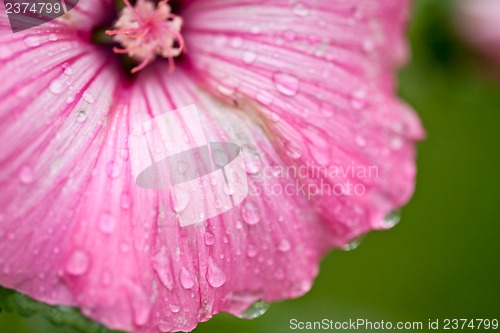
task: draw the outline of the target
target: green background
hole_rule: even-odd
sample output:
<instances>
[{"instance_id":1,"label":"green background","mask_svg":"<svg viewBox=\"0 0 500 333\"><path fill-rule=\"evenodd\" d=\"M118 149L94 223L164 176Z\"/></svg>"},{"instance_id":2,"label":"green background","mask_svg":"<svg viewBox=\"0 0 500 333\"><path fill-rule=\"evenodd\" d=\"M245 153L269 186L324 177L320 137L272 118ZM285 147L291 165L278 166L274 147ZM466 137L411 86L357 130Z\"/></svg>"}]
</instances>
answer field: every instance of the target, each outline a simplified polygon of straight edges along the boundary
<instances>
[{"instance_id":1,"label":"green background","mask_svg":"<svg viewBox=\"0 0 500 333\"><path fill-rule=\"evenodd\" d=\"M499 221L500 209L500 71L497 77L481 64L481 60L457 40L449 22L454 1L432 0L415 1L414 16L410 31L414 59L400 74L400 95L419 111L429 137L419 145L417 189L414 198L403 210L401 223L390 231L370 233L357 250L349 252L334 251L323 260L319 276L311 292L299 299L273 304L265 315L250 322L223 314L206 323L201 323L195 332L290 332L289 321L292 317L305 322L324 319L343 320L365 318L374 321L424 321L440 318L500 318L500 225ZM46 333L76 332L76 328L57 328L41 314L26 318L5 311L0 314L0 333ZM81 321L77 326L94 331L102 330ZM47 316L57 323L60 313L52 313Z\"/></svg>"}]
</instances>

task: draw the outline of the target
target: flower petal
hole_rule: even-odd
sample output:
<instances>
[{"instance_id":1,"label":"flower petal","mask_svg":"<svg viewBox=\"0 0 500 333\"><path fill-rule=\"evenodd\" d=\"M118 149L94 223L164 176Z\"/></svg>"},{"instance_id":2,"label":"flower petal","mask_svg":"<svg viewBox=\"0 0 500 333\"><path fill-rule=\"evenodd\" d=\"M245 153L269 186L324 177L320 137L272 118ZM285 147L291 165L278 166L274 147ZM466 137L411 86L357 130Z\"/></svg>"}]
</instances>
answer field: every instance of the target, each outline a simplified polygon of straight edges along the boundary
<instances>
[{"instance_id":1,"label":"flower petal","mask_svg":"<svg viewBox=\"0 0 500 333\"><path fill-rule=\"evenodd\" d=\"M423 131L416 115L394 95L394 71L406 58L406 47L403 40L404 25L407 18L409 2L397 0L371 1L310 1L306 3L283 1L265 1L257 3L253 1L196 1L183 13L186 23L184 31L191 66L207 89L227 101L246 106L245 113L260 122L276 149L292 164L314 171L314 165L346 170L353 165L377 171L372 176L348 174L335 180L324 173L315 179L306 180L308 184L347 185L347 181L362 184L367 192L362 195L318 196L312 201L337 234L336 245L341 246L367 231L377 228L385 228L384 215L406 203L413 191L415 171L414 160L414 142L423 137Z\"/></svg>"},{"instance_id":2,"label":"flower petal","mask_svg":"<svg viewBox=\"0 0 500 333\"><path fill-rule=\"evenodd\" d=\"M123 90L121 95L112 92L109 73L104 73L92 82L100 87L95 103L89 106L88 119L81 123L75 115L59 115L60 127L44 123L42 135L32 134L19 142L29 147L24 154L14 157L8 154L9 165L2 163L2 243L5 247L0 255L2 267L8 267L9 273L2 276L0 283L52 304L68 304L80 306L85 314L113 328L147 332L193 329L199 321L207 320L215 313L223 311L239 314L257 300L272 301L301 295L309 289L316 274L320 257L329 247L329 235L302 194L269 196L251 195L239 206L204 223L181 228L170 199L170 190L158 191L141 189L135 184L127 151L127 139L131 129L168 110L194 103L198 105L208 139L234 142L243 148L242 155L253 162L248 170L250 179L255 188L264 191L261 169L264 165L282 165L283 161L278 157L260 129L235 110L218 103L204 93L180 70L168 77L156 74L167 70L167 66L146 71L131 91ZM292 178L265 179L281 187L294 182ZM14 121L8 128L37 128L31 123ZM31 137L44 137L56 128L59 134L52 140L36 140ZM21 252L19 246L31 242L35 254ZM110 112L106 94L118 101ZM24 113L33 115L40 97ZM25 150L15 144L13 152ZM3 139L13 134L8 130Z\"/></svg>"},{"instance_id":3,"label":"flower petal","mask_svg":"<svg viewBox=\"0 0 500 333\"><path fill-rule=\"evenodd\" d=\"M457 1L457 14L455 18L455 24L459 33L463 36L466 41L492 60L498 64L500 57L500 31L499 27L500 9L500 4L498 1L490 0L462 1Z\"/></svg>"},{"instance_id":4,"label":"flower petal","mask_svg":"<svg viewBox=\"0 0 500 333\"><path fill-rule=\"evenodd\" d=\"M354 237L374 228L383 228L382 217L406 201L414 188L413 142L423 135L418 119L393 96L393 69L405 58L399 29L391 28L389 18L402 23L406 6L394 1L368 1L353 11L352 2L308 3L309 7L289 8L289 2L193 1L184 16L190 22L185 35L190 54L187 65L178 67L175 73L167 76L167 65L159 63L141 73L133 84L122 81L117 69L107 61L107 56L82 41L69 29L52 36L53 31L34 30L13 36L0 34L13 51L0 62L0 73L13 79L0 87L0 139L11 144L0 151L0 269L0 283L48 303L79 306L86 315L113 328L139 332L187 331L221 311L239 314L257 300L271 301L303 295L310 288L321 257L332 245L343 246ZM170 189L148 190L136 185L129 134L157 116L196 103L206 139L211 142L232 142L240 147L251 192L240 205L202 223L180 227L179 210ZM332 186L351 180L366 187L365 195L354 196L304 192L301 188L323 181ZM333 177L309 174L317 166L353 166L376 166L381 173L375 178L349 174ZM295 26L310 17L327 25L321 30L311 21L286 37L294 42L285 47L274 29ZM282 172L291 166L307 168L305 177ZM361 48L357 36L374 37ZM188 137L196 136L187 125L183 129ZM202 189L221 184L199 183ZM180 130L171 124L166 133ZM32 252L25 252L26 244L31 244ZM353 24L350 14L361 21ZM213 52L226 44L223 52ZM205 90L219 96L215 100ZM274 22L274 27L260 25Z\"/></svg>"}]
</instances>

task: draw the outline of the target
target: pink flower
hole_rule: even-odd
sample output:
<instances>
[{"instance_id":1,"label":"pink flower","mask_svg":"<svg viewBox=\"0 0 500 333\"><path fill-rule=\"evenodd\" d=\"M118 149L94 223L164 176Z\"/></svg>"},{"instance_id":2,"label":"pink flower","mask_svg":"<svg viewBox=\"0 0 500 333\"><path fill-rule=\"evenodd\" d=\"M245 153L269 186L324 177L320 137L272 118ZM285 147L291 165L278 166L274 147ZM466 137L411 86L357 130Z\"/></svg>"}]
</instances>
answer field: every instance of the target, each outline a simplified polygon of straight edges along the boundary
<instances>
[{"instance_id":1,"label":"pink flower","mask_svg":"<svg viewBox=\"0 0 500 333\"><path fill-rule=\"evenodd\" d=\"M140 0L135 8L127 7L113 27L113 1L84 0L64 16L45 25L12 34L2 2L0 18L0 138L3 145L0 154L0 283L46 303L79 307L88 316L112 328L136 332L187 331L221 311L239 315L259 299L269 302L301 296L310 289L322 256L333 247L344 247L370 230L391 227L385 216L405 204L413 193L415 173L415 142L424 136L415 113L395 96L394 72L408 57L403 35L408 15L408 0L345 0L296 2L285 0L254 1L242 0L185 0L172 14L165 0L154 8L148 0ZM132 174L128 135L151 119L195 103L208 142L231 142L240 146L250 192L240 205L203 223L181 227L178 220L179 208L168 189L152 190L138 187ZM107 28L124 51L137 62L134 76L126 74L113 51L91 41L97 27ZM203 194L214 184L199 184ZM182 128L191 137L191 123ZM180 128L167 126L167 134Z\"/></svg>"},{"instance_id":2,"label":"pink flower","mask_svg":"<svg viewBox=\"0 0 500 333\"><path fill-rule=\"evenodd\" d=\"M460 33L468 43L476 48L483 54L495 62L500 64L500 2L496 0L463 0L458 3L458 14L455 21Z\"/></svg>"}]
</instances>

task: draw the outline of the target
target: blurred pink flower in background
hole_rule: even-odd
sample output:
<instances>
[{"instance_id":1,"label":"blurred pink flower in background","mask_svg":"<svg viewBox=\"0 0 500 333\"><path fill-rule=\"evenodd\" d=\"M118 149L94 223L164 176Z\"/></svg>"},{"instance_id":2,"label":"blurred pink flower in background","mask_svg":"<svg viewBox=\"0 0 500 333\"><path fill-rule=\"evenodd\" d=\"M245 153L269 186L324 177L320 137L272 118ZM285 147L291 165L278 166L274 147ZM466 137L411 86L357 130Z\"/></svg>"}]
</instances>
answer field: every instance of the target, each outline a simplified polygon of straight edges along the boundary
<instances>
[{"instance_id":1,"label":"blurred pink flower in background","mask_svg":"<svg viewBox=\"0 0 500 333\"><path fill-rule=\"evenodd\" d=\"M455 24L459 32L464 39L481 53L486 56L495 63L500 64L500 1L494 0L463 0L458 2L457 13L455 20Z\"/></svg>"},{"instance_id":2,"label":"blurred pink flower in background","mask_svg":"<svg viewBox=\"0 0 500 333\"><path fill-rule=\"evenodd\" d=\"M408 58L404 35L409 13L409 0L344 0L296 2L285 0L185 0L175 14L184 21L180 33L187 48L171 73L168 59L178 55L178 22L165 42L154 38L142 45L138 63L146 62L132 78L121 67L116 56L105 46L92 44L93 31L98 27L112 28L114 1L85 0L63 17L42 26L12 34L2 2L0 18L0 142L0 283L46 303L81 307L84 314L112 328L135 332L188 331L222 311L250 318L253 314L243 312L260 299L268 302L301 296L310 289L321 258L331 247L343 247L372 229L387 229L392 223L384 217L410 200L415 182L415 142L424 136L417 115L395 96L395 71ZM241 147L251 192L241 205L201 224L181 228L176 217L181 207L172 202L169 191L144 190L136 185L131 173L127 136L136 128L157 115L196 103L208 141L230 141ZM346 188L348 183L361 186L363 193L305 193L302 188ZM307 171L303 177L283 177L283 165ZM132 57L133 42L122 37L121 44ZM325 170L345 170L332 176ZM360 173L371 168L377 170L376 174ZM277 189L297 189L290 194ZM200 184L200 192L212 184Z\"/></svg>"}]
</instances>

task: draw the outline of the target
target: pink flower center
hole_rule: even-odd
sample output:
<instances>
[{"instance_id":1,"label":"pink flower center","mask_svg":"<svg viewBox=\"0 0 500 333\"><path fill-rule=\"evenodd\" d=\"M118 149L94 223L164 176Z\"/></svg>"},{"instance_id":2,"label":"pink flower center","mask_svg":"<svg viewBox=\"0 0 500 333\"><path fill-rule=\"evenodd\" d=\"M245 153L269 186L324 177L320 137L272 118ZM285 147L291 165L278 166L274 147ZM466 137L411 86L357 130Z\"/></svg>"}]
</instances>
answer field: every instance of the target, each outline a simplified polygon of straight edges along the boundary
<instances>
[{"instance_id":1,"label":"pink flower center","mask_svg":"<svg viewBox=\"0 0 500 333\"><path fill-rule=\"evenodd\" d=\"M153 2L146 0L138 0L133 7L128 0L124 0L126 6L121 12L118 19L115 24L116 30L107 30L106 34L115 36L112 38L124 48L113 48L113 51L118 54L128 54L130 57L139 62L139 65L133 68L130 72L135 73L141 70L160 56L169 60L171 70L175 69L173 58L179 56L182 52L184 48L184 41L180 32L183 21L182 18L171 13L171 7L167 4L168 0L162 0L156 6Z\"/></svg>"}]
</instances>

